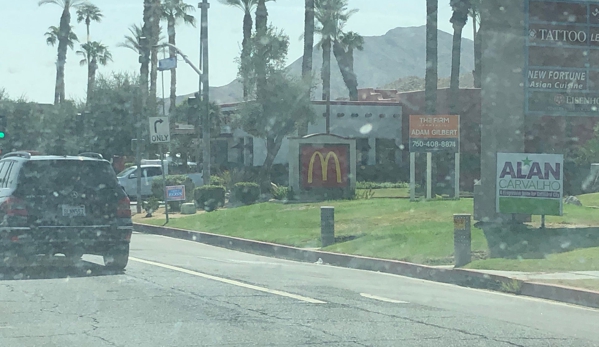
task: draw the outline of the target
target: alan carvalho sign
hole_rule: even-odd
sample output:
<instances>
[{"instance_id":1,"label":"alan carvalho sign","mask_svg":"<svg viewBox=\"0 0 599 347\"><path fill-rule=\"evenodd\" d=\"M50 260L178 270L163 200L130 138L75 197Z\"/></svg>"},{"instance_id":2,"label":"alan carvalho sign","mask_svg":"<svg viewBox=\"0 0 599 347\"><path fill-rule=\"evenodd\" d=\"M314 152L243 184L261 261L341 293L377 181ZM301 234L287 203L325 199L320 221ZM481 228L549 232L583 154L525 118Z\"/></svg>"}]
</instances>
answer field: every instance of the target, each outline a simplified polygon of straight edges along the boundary
<instances>
[{"instance_id":1,"label":"alan carvalho sign","mask_svg":"<svg viewBox=\"0 0 599 347\"><path fill-rule=\"evenodd\" d=\"M563 155L553 154L507 153L497 153L497 212L505 214L556 215L562 215L563 211Z\"/></svg>"}]
</instances>

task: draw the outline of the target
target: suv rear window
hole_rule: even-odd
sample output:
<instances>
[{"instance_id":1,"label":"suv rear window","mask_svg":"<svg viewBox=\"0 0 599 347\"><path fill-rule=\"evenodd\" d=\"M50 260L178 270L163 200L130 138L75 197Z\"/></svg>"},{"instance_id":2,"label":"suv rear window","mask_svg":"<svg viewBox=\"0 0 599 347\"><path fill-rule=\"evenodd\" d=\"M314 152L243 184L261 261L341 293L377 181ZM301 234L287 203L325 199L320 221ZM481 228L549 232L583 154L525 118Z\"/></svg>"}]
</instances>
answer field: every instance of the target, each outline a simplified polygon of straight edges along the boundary
<instances>
[{"instance_id":1,"label":"suv rear window","mask_svg":"<svg viewBox=\"0 0 599 347\"><path fill-rule=\"evenodd\" d=\"M30 161L26 162L20 172L17 189L23 195L31 195L48 194L54 192L65 190L71 191L74 187L87 189L102 190L108 188L116 188L118 185L114 172L109 163L105 162L70 160L41 160L39 161Z\"/></svg>"}]
</instances>

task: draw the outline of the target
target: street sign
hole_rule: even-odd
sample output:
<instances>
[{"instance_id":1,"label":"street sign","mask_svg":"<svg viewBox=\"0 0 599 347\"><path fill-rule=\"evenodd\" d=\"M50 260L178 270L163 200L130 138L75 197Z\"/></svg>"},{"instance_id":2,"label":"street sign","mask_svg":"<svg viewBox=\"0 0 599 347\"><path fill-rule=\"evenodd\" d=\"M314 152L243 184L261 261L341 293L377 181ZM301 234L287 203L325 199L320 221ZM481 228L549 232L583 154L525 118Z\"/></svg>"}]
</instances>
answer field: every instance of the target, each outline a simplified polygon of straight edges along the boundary
<instances>
[{"instance_id":1,"label":"street sign","mask_svg":"<svg viewBox=\"0 0 599 347\"><path fill-rule=\"evenodd\" d=\"M170 132L169 117L149 117L150 137L150 143L154 144L159 143L170 143Z\"/></svg>"},{"instance_id":2,"label":"street sign","mask_svg":"<svg viewBox=\"0 0 599 347\"><path fill-rule=\"evenodd\" d=\"M167 186L166 189L166 200L169 201L186 201L185 186L183 185L179 185L181 186Z\"/></svg>"},{"instance_id":3,"label":"street sign","mask_svg":"<svg viewBox=\"0 0 599 347\"><path fill-rule=\"evenodd\" d=\"M439 115L435 116L425 115L410 115L409 144L409 148L410 152L440 152L459 153L460 124L460 117L457 115Z\"/></svg>"},{"instance_id":4,"label":"street sign","mask_svg":"<svg viewBox=\"0 0 599 347\"><path fill-rule=\"evenodd\" d=\"M496 202L497 212L505 214L552 215L562 216L563 211L563 155L559 154L504 153L497 153Z\"/></svg>"},{"instance_id":5,"label":"street sign","mask_svg":"<svg viewBox=\"0 0 599 347\"><path fill-rule=\"evenodd\" d=\"M165 71L175 69L177 68L177 59L178 58L174 57L172 58L168 58L159 60L158 71Z\"/></svg>"},{"instance_id":6,"label":"street sign","mask_svg":"<svg viewBox=\"0 0 599 347\"><path fill-rule=\"evenodd\" d=\"M580 0L581 1L528 0L527 5L526 48L525 77L526 114L534 116L599 116L599 6L596 2Z\"/></svg>"}]
</instances>

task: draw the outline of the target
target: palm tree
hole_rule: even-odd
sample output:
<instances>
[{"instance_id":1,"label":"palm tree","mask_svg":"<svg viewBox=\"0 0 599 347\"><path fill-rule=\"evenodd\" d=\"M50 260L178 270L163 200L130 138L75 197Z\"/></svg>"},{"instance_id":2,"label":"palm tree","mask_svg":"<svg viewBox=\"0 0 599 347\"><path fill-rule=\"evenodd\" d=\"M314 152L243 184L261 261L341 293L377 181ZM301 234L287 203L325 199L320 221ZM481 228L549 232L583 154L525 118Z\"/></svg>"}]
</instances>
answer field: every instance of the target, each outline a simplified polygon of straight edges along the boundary
<instances>
[{"instance_id":1,"label":"palm tree","mask_svg":"<svg viewBox=\"0 0 599 347\"><path fill-rule=\"evenodd\" d=\"M95 84L96 75L99 65L105 66L112 61L112 56L107 47L99 42L91 41L92 42L85 43L81 45L81 50L76 52L84 58L80 62L80 66L88 65L88 74L87 97L87 105L89 105Z\"/></svg>"},{"instance_id":2,"label":"palm tree","mask_svg":"<svg viewBox=\"0 0 599 347\"><path fill-rule=\"evenodd\" d=\"M305 12L304 35L304 51L302 63L302 78L307 87L307 92L310 99L311 97L311 81L312 77L313 61L314 38L315 30L315 0L305 0ZM308 122L304 122L299 125L298 133L301 137L307 135L309 126Z\"/></svg>"},{"instance_id":3,"label":"palm tree","mask_svg":"<svg viewBox=\"0 0 599 347\"><path fill-rule=\"evenodd\" d=\"M100 23L103 17L103 15L98 7L91 3L84 3L78 7L77 12L77 22L80 23L84 21L86 25L87 31L87 40L88 44L91 40L90 35L90 28L91 22L96 22Z\"/></svg>"},{"instance_id":4,"label":"palm tree","mask_svg":"<svg viewBox=\"0 0 599 347\"><path fill-rule=\"evenodd\" d=\"M125 39L126 40L116 45L119 47L127 48L139 54L141 53L141 44L140 39L143 35L142 27L136 24L132 24L129 28L130 35L125 35Z\"/></svg>"},{"instance_id":5,"label":"palm tree","mask_svg":"<svg viewBox=\"0 0 599 347\"><path fill-rule=\"evenodd\" d=\"M58 37L60 29L58 27L54 26L50 26L48 30L45 34L46 38L46 43L50 46L54 47L58 41ZM67 46L72 49L74 49L74 43L79 41L77 36L72 30L73 27L71 25L71 30L68 37Z\"/></svg>"},{"instance_id":6,"label":"palm tree","mask_svg":"<svg viewBox=\"0 0 599 347\"><path fill-rule=\"evenodd\" d=\"M450 0L450 4L453 10L453 14L450 20L454 28L452 55L452 63L450 89L450 111L454 114L459 114L459 82L461 59L461 45L463 29L467 22L470 11L470 0Z\"/></svg>"},{"instance_id":7,"label":"palm tree","mask_svg":"<svg viewBox=\"0 0 599 347\"><path fill-rule=\"evenodd\" d=\"M331 86L331 52L333 43L340 39L344 25L347 21L357 10L347 10L348 0L315 0L315 16L320 24L315 30L320 34L321 38L319 45L322 49L323 53L323 65L321 71L321 76L323 84L323 91L322 96L323 100L330 100Z\"/></svg>"},{"instance_id":8,"label":"palm tree","mask_svg":"<svg viewBox=\"0 0 599 347\"><path fill-rule=\"evenodd\" d=\"M196 25L196 18L188 13L189 12L195 11L195 7L188 4L180 0L165 0L162 4L162 18L167 21L169 44L176 45L176 26L178 21L182 20L184 24L189 24L195 27ZM169 112L172 116L176 109L176 92L177 76L176 69L171 69L170 105ZM176 59L177 55L176 51L172 47L170 50L170 58Z\"/></svg>"},{"instance_id":9,"label":"palm tree","mask_svg":"<svg viewBox=\"0 0 599 347\"><path fill-rule=\"evenodd\" d=\"M360 35L354 32L350 32L346 33L342 33L340 38L334 41L333 46L333 51L336 57L345 84L349 91L349 97L351 101L358 101L358 83L357 76L354 69L354 52L356 49L360 51L364 50L364 38Z\"/></svg>"},{"instance_id":10,"label":"palm tree","mask_svg":"<svg viewBox=\"0 0 599 347\"><path fill-rule=\"evenodd\" d=\"M58 46L57 51L57 69L55 91L54 103L57 104L64 102L65 98L65 69L69 38L72 31L70 23L71 19L70 10L75 7L85 2L82 0L40 0L38 3L39 6L50 4L60 6L63 10L61 15L59 29L57 35Z\"/></svg>"},{"instance_id":11,"label":"palm tree","mask_svg":"<svg viewBox=\"0 0 599 347\"><path fill-rule=\"evenodd\" d=\"M218 0L222 3L229 6L237 7L244 12L243 25L243 37L241 57L241 61L247 60L251 50L250 46L252 33L253 24L252 13L257 8L258 0ZM243 91L244 99L246 99L249 92L249 88L247 84L247 72L242 72L243 82ZM273 0L266 0L266 2L271 1L275 1Z\"/></svg>"}]
</instances>

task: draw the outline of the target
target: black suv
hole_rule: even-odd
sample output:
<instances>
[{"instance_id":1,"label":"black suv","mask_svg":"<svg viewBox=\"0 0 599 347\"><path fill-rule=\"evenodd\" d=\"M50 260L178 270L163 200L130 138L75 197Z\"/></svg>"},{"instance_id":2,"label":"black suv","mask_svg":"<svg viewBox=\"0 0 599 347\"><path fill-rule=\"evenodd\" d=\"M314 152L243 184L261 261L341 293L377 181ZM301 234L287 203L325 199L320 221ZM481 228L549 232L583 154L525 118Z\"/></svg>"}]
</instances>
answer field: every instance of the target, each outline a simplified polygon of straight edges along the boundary
<instances>
[{"instance_id":1,"label":"black suv","mask_svg":"<svg viewBox=\"0 0 599 347\"><path fill-rule=\"evenodd\" d=\"M88 153L77 156L60 156L32 155L27 152L15 152L4 155L0 160L0 266L14 264L13 260L42 254L50 256L61 253L72 260L79 260L83 254L103 255L105 265L115 270L122 270L127 266L132 228L130 201L118 183L115 173L111 165L98 154Z\"/></svg>"}]
</instances>

